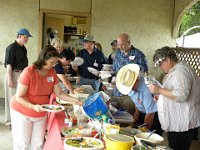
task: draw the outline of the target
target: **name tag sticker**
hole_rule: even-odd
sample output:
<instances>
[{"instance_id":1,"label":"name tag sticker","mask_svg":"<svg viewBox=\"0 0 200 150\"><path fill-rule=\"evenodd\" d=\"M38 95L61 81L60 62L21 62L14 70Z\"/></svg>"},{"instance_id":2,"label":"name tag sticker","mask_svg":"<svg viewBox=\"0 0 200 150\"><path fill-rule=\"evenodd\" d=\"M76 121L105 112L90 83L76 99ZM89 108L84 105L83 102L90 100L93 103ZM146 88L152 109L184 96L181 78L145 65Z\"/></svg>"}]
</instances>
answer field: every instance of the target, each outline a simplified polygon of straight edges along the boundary
<instances>
[{"instance_id":1,"label":"name tag sticker","mask_svg":"<svg viewBox=\"0 0 200 150\"><path fill-rule=\"evenodd\" d=\"M130 61L131 60L134 60L135 58L135 56L129 56Z\"/></svg>"},{"instance_id":2,"label":"name tag sticker","mask_svg":"<svg viewBox=\"0 0 200 150\"><path fill-rule=\"evenodd\" d=\"M54 78L52 77L47 77L47 82L53 82L54 80Z\"/></svg>"},{"instance_id":3,"label":"name tag sticker","mask_svg":"<svg viewBox=\"0 0 200 150\"><path fill-rule=\"evenodd\" d=\"M140 99L138 99L138 103L140 103L141 105L142 101L141 99Z\"/></svg>"},{"instance_id":4,"label":"name tag sticker","mask_svg":"<svg viewBox=\"0 0 200 150\"><path fill-rule=\"evenodd\" d=\"M98 67L98 62L97 64L96 59L93 65L96 67Z\"/></svg>"},{"instance_id":5,"label":"name tag sticker","mask_svg":"<svg viewBox=\"0 0 200 150\"><path fill-rule=\"evenodd\" d=\"M96 67L98 67L98 63L96 63L92 64Z\"/></svg>"}]
</instances>

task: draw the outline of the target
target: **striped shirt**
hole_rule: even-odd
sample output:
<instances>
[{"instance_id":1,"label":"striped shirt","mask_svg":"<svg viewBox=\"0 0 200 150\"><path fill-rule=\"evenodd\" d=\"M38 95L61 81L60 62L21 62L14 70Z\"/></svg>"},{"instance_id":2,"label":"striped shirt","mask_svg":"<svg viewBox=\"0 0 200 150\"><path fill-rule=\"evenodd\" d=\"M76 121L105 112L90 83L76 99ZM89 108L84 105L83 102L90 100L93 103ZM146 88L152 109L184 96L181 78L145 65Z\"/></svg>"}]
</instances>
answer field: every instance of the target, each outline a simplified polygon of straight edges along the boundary
<instances>
[{"instance_id":1,"label":"striped shirt","mask_svg":"<svg viewBox=\"0 0 200 150\"><path fill-rule=\"evenodd\" d=\"M174 66L175 67L171 68L169 72L165 78L163 85L164 88L172 90L172 94L176 96L176 100L170 100L169 98L165 97L162 95L159 96L159 99L157 104L158 108L159 119L163 130L173 132L183 132L200 126L200 80L197 76L195 72L186 62L182 61Z\"/></svg>"}]
</instances>

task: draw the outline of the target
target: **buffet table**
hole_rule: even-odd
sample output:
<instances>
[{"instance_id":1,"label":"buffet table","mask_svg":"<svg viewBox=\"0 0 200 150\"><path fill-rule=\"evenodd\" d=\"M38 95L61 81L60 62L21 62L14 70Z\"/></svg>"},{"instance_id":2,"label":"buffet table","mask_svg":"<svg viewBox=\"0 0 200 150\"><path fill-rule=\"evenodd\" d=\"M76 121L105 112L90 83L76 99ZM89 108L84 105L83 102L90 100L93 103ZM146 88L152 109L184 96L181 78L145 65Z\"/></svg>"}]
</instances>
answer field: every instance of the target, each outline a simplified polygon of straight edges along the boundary
<instances>
[{"instance_id":1,"label":"buffet table","mask_svg":"<svg viewBox=\"0 0 200 150\"><path fill-rule=\"evenodd\" d=\"M50 112L48 113L47 126L47 133L46 140L44 144L43 150L62 150L64 149L64 145L63 140L61 136L61 129L65 126L67 126L67 124L65 124L65 119L66 117L65 112L60 112L56 113L54 112ZM50 104L54 104L56 100L56 98L55 94L52 94L50 98Z\"/></svg>"}]
</instances>

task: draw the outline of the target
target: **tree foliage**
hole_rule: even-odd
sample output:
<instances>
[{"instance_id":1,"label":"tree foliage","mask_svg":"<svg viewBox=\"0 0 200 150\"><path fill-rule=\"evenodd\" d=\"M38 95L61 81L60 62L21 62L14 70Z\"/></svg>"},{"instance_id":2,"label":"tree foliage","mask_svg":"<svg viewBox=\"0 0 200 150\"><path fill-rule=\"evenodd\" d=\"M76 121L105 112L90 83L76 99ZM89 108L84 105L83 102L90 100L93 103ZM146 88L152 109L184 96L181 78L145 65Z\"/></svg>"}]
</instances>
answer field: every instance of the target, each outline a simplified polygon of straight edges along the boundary
<instances>
[{"instance_id":1,"label":"tree foliage","mask_svg":"<svg viewBox=\"0 0 200 150\"><path fill-rule=\"evenodd\" d=\"M186 31L192 27L196 26L200 26L200 1L199 1L191 7L185 14L183 17L183 18L179 31L179 37ZM187 35L190 35L200 32L200 28L195 28L197 29L194 29L187 33Z\"/></svg>"}]
</instances>

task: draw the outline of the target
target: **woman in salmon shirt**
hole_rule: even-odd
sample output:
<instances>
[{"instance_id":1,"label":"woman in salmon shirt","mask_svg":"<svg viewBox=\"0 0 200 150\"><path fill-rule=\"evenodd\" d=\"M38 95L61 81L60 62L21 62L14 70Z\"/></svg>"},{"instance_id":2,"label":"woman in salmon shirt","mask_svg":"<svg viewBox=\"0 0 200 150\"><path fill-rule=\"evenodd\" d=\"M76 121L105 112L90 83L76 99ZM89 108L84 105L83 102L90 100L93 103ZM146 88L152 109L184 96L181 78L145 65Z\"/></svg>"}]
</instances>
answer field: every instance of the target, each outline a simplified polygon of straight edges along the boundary
<instances>
[{"instance_id":1,"label":"woman in salmon shirt","mask_svg":"<svg viewBox=\"0 0 200 150\"><path fill-rule=\"evenodd\" d=\"M46 46L41 52L38 57L37 61L33 63L33 65L26 67L21 74L18 83L16 95L14 95L11 101L11 120L12 124L13 146L13 150L25 150L29 149L34 150L40 150L42 149L45 132L47 113L40 105L49 103L49 96L53 91L56 96L73 104L77 104L82 105L81 101L73 98L68 95L61 90L59 85L57 76L54 70L54 66L55 66L59 58L59 54L53 46Z\"/></svg>"}]
</instances>

